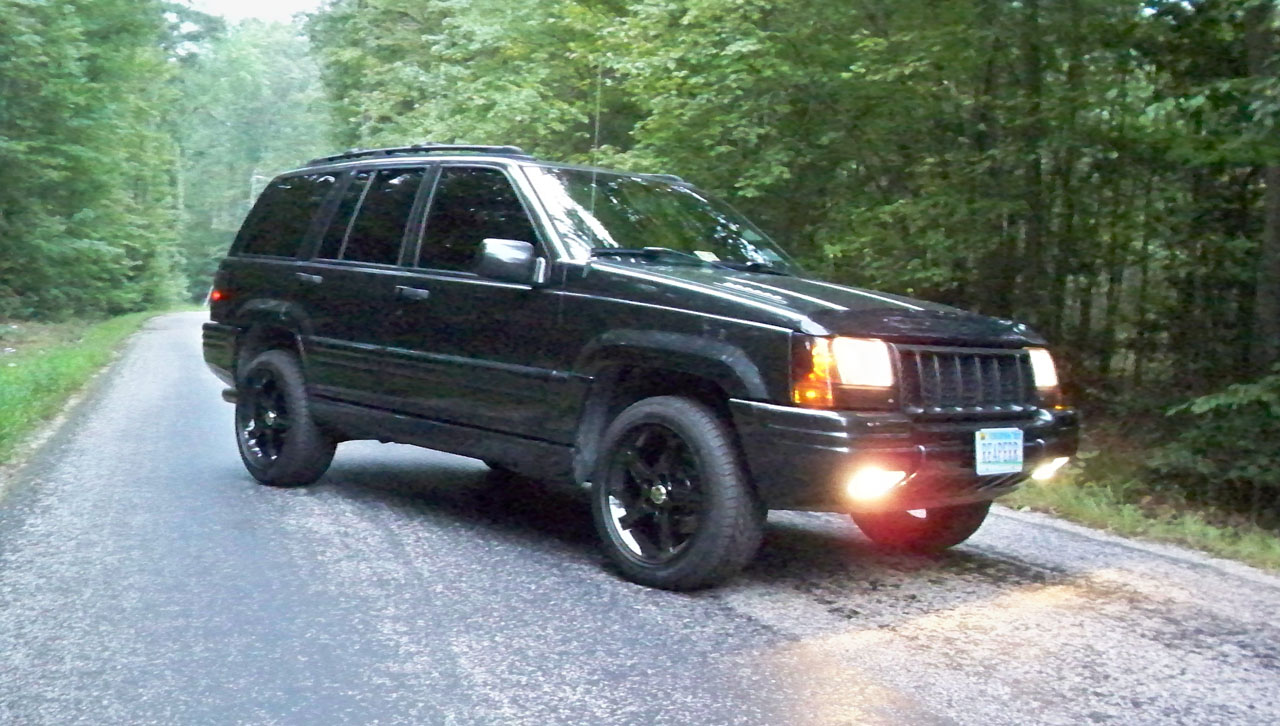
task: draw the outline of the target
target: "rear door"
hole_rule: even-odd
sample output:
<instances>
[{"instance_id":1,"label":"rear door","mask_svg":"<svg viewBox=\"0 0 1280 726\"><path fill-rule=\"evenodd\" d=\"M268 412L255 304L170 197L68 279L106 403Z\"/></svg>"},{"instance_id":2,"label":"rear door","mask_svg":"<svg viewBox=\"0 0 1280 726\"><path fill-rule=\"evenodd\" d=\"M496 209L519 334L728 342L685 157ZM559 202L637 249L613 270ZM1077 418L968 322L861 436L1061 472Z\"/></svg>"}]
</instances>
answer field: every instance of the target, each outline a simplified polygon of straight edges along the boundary
<instances>
[{"instance_id":1,"label":"rear door","mask_svg":"<svg viewBox=\"0 0 1280 726\"><path fill-rule=\"evenodd\" d=\"M381 323L393 305L397 277L408 240L416 241L423 183L427 171L425 166L351 170L323 234L317 241L312 259L298 268L296 284L305 288L311 324L307 339L308 377L316 394L339 399L381 406L385 401L385 346L381 336Z\"/></svg>"},{"instance_id":2,"label":"rear door","mask_svg":"<svg viewBox=\"0 0 1280 726\"><path fill-rule=\"evenodd\" d=\"M548 327L554 324L557 298L548 288L486 279L473 272L481 241L487 237L531 242L545 258L545 242L531 217L526 200L501 166L480 164L444 164L429 200L420 249L396 283L396 297L384 324L398 406L420 416L547 440L564 439L545 425L550 405L549 388L563 375L555 372Z\"/></svg>"}]
</instances>

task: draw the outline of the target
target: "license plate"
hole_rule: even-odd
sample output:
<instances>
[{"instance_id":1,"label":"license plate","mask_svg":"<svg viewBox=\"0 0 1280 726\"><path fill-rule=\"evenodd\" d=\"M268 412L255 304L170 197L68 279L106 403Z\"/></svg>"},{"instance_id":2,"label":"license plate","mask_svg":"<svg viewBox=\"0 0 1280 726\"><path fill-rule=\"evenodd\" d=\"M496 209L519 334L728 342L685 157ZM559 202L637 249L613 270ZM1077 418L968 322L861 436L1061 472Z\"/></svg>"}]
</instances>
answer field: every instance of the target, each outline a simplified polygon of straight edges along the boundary
<instances>
[{"instance_id":1,"label":"license plate","mask_svg":"<svg viewBox=\"0 0 1280 726\"><path fill-rule=\"evenodd\" d=\"M975 453L976 473L980 475L1003 474L1021 472L1023 465L1023 430L1016 428L979 429L975 434Z\"/></svg>"}]
</instances>

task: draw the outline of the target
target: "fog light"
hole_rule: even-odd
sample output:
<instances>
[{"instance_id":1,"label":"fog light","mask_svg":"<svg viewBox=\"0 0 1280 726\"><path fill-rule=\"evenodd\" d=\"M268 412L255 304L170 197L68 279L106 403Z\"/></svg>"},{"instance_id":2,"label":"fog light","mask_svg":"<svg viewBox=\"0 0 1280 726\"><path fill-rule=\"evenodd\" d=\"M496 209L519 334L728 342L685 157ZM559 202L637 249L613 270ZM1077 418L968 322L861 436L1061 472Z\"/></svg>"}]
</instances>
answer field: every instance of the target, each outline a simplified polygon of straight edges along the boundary
<instances>
[{"instance_id":1,"label":"fog light","mask_svg":"<svg viewBox=\"0 0 1280 726\"><path fill-rule=\"evenodd\" d=\"M889 493L906 478L906 472L884 470L877 467L866 467L857 471L851 478L846 486L846 493L852 499L860 501L870 501L882 498Z\"/></svg>"},{"instance_id":2,"label":"fog light","mask_svg":"<svg viewBox=\"0 0 1280 726\"><path fill-rule=\"evenodd\" d=\"M1069 461L1069 457L1058 457L1037 467L1032 472L1031 477L1036 480L1041 481L1048 480Z\"/></svg>"}]
</instances>

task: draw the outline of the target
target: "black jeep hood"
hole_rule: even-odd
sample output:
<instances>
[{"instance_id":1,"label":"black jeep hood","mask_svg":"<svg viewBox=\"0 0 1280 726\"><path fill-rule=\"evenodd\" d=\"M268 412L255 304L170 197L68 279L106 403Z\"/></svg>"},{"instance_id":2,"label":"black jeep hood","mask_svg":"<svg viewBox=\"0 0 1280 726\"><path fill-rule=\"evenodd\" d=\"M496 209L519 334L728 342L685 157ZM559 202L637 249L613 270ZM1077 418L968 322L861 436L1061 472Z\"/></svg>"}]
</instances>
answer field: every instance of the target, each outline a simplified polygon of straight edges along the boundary
<instances>
[{"instance_id":1,"label":"black jeep hood","mask_svg":"<svg viewBox=\"0 0 1280 726\"><path fill-rule=\"evenodd\" d=\"M755 303L765 303L798 313L832 334L879 338L893 342L981 347L1020 347L1045 344L1045 340L1025 325L1008 320L994 318L943 305L892 294L878 292L799 277L734 271L708 266L647 265L648 271L714 290L718 296L737 298Z\"/></svg>"},{"instance_id":2,"label":"black jeep hood","mask_svg":"<svg viewBox=\"0 0 1280 726\"><path fill-rule=\"evenodd\" d=\"M880 308L871 310L823 311L812 315L810 319L837 334L874 337L895 342L927 344L960 345L978 347L1023 347L1029 345L1044 345L1047 341L1025 325L956 309L930 309L911 310Z\"/></svg>"}]
</instances>

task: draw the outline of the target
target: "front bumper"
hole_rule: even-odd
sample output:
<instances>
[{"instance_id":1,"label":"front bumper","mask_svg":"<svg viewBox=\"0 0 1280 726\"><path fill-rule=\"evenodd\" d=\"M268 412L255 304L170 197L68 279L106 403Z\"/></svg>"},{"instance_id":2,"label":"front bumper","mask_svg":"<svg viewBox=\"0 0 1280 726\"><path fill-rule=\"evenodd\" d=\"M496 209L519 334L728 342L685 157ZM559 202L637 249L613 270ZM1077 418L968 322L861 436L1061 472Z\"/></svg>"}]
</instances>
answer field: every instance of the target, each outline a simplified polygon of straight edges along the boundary
<instances>
[{"instance_id":1,"label":"front bumper","mask_svg":"<svg viewBox=\"0 0 1280 726\"><path fill-rule=\"evenodd\" d=\"M1079 422L1076 411L1039 409L1035 417L1006 421L927 422L914 420L905 414L814 410L734 399L729 404L752 481L770 509L801 509L831 511L876 511L921 509L994 499L1017 488L1039 464L1077 453ZM1024 431L1023 469L1019 473L979 476L974 467L974 433L981 428L1017 427ZM855 503L844 495L845 484L858 468L871 465L908 472L908 479L875 504Z\"/></svg>"}]
</instances>

